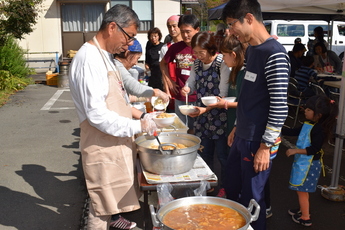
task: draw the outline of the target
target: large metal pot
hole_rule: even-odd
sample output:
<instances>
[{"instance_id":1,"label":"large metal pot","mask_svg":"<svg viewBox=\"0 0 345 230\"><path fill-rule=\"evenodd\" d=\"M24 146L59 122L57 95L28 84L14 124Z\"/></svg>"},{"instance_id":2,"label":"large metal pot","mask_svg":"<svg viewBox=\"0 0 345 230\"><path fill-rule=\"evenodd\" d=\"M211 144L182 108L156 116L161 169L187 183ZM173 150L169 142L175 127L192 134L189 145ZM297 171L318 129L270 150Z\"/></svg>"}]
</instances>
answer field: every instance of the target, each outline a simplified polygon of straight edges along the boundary
<instances>
[{"instance_id":1,"label":"large metal pot","mask_svg":"<svg viewBox=\"0 0 345 230\"><path fill-rule=\"evenodd\" d=\"M147 135L138 137L135 141L139 153L139 157L142 164L145 170L153 173L160 174L177 174L184 173L192 169L194 163L197 156L197 150L199 149L201 140L197 136L189 134L183 133L174 133L170 132L168 133L161 133L158 137L161 143L177 143L185 145L189 147L182 149L167 150L157 149L159 150L150 148L151 144L159 145L156 139L152 136Z\"/></svg>"},{"instance_id":2,"label":"large metal pot","mask_svg":"<svg viewBox=\"0 0 345 230\"><path fill-rule=\"evenodd\" d=\"M253 199L251 200L248 208L245 207L237 202L229 200L224 198L207 196L195 196L193 197L187 197L174 200L168 203L161 207L157 213L155 211L153 205L150 205L150 209L152 221L155 227L159 227L163 230L175 230L163 224L163 219L167 213L177 208L194 204L211 204L218 205L230 208L240 213L244 218L246 222L245 226L244 226L237 230L247 230L251 222L257 220L260 212L260 207L257 202ZM255 211L253 215L251 214L255 206Z\"/></svg>"}]
</instances>

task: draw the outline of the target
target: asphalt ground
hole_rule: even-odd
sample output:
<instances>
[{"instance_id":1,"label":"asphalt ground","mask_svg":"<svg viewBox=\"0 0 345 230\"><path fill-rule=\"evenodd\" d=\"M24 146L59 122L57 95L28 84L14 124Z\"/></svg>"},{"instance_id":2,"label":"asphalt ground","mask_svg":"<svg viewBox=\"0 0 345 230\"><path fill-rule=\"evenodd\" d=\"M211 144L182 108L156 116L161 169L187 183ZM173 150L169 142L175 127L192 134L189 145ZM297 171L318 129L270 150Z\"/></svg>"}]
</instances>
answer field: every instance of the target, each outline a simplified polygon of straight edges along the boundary
<instances>
[{"instance_id":1,"label":"asphalt ground","mask_svg":"<svg viewBox=\"0 0 345 230\"><path fill-rule=\"evenodd\" d=\"M24 230L43 229L85 229L87 222L87 194L80 162L79 139L79 127L76 112L68 89L62 89L42 84L34 84L12 96L7 104L0 108L0 230L17 229ZM273 216L267 220L267 230L276 230L304 229L306 228L293 222L287 213L287 209L299 207L296 193L288 189L288 182L293 158L285 157L286 146L281 145L276 159L274 159L270 181L271 187L271 199ZM310 194L311 217L314 225L308 229L323 230L333 229L338 230L345 229L345 203L328 200L321 196L321 192L318 188L315 193ZM330 186L332 174L334 147L326 144L324 160L326 168L326 176L320 178L319 185ZM144 229L143 208L134 212L122 214L127 218L138 223L136 230ZM345 159L343 151L339 181L340 185L345 185ZM149 196L149 203L155 205L157 201L157 192L152 192ZM217 189L209 195L217 195ZM139 201L143 207L143 196ZM296 139L286 138L293 143ZM152 230L151 225L145 228Z\"/></svg>"}]
</instances>

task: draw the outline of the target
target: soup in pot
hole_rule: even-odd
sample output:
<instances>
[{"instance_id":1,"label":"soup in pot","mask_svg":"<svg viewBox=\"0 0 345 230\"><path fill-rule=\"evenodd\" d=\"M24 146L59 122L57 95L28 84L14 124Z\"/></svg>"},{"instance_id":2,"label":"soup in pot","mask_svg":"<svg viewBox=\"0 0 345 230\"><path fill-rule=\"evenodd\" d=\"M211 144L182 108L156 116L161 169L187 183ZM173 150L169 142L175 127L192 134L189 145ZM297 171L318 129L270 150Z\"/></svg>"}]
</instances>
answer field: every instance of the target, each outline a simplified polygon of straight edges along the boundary
<instances>
[{"instance_id":1,"label":"soup in pot","mask_svg":"<svg viewBox=\"0 0 345 230\"><path fill-rule=\"evenodd\" d=\"M233 209L219 205L209 204L192 204L194 205L183 206L175 209L167 213L163 218L163 223L167 226L175 230L199 230L203 229L212 230L233 230L238 229L246 225L246 221L240 213Z\"/></svg>"},{"instance_id":2,"label":"soup in pot","mask_svg":"<svg viewBox=\"0 0 345 230\"><path fill-rule=\"evenodd\" d=\"M174 143L170 143L168 144L172 144L176 146L176 149L181 149L187 148L187 146L183 144ZM175 148L172 146L162 146L162 149L165 150L174 150ZM159 149L159 145L152 144L148 147L151 149ZM163 143L161 144L165 144L167 143Z\"/></svg>"}]
</instances>

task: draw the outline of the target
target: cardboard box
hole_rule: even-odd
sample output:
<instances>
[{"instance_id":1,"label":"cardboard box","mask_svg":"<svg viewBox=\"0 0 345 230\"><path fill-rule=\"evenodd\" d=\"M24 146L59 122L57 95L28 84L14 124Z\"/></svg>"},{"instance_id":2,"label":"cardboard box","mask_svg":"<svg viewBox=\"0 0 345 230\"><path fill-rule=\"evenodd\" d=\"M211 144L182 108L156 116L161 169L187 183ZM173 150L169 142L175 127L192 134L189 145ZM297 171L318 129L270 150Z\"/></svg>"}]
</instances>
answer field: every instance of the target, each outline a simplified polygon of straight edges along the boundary
<instances>
[{"instance_id":1,"label":"cardboard box","mask_svg":"<svg viewBox=\"0 0 345 230\"><path fill-rule=\"evenodd\" d=\"M54 73L56 74L46 74L46 84L52 86L57 86L57 79L58 73Z\"/></svg>"}]
</instances>

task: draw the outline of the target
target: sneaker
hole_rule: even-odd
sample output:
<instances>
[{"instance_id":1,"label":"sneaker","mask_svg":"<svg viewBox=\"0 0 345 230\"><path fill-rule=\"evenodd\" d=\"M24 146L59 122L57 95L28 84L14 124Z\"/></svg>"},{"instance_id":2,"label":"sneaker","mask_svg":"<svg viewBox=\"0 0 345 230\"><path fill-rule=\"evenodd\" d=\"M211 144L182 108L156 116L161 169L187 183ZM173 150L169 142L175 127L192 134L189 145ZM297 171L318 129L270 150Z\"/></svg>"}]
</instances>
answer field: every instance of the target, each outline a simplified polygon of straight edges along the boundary
<instances>
[{"instance_id":1,"label":"sneaker","mask_svg":"<svg viewBox=\"0 0 345 230\"><path fill-rule=\"evenodd\" d=\"M218 193L217 196L218 197L226 198L226 193L224 188L221 188Z\"/></svg>"},{"instance_id":2,"label":"sneaker","mask_svg":"<svg viewBox=\"0 0 345 230\"><path fill-rule=\"evenodd\" d=\"M306 227L312 226L312 224L311 219L305 220L301 219L301 214L297 214L292 216L292 220L296 223L300 224L304 226L308 226Z\"/></svg>"},{"instance_id":3,"label":"sneaker","mask_svg":"<svg viewBox=\"0 0 345 230\"><path fill-rule=\"evenodd\" d=\"M273 213L272 212L271 206L267 209L266 210L266 218L268 218L272 217Z\"/></svg>"},{"instance_id":4,"label":"sneaker","mask_svg":"<svg viewBox=\"0 0 345 230\"><path fill-rule=\"evenodd\" d=\"M293 216L297 214L301 215L301 212L299 208L295 208L297 209L289 209L288 212L289 215Z\"/></svg>"},{"instance_id":5,"label":"sneaker","mask_svg":"<svg viewBox=\"0 0 345 230\"><path fill-rule=\"evenodd\" d=\"M118 219L114 221L111 221L110 226L118 229L131 229L135 228L137 224L134 222L132 222L126 219L120 215Z\"/></svg>"}]
</instances>

